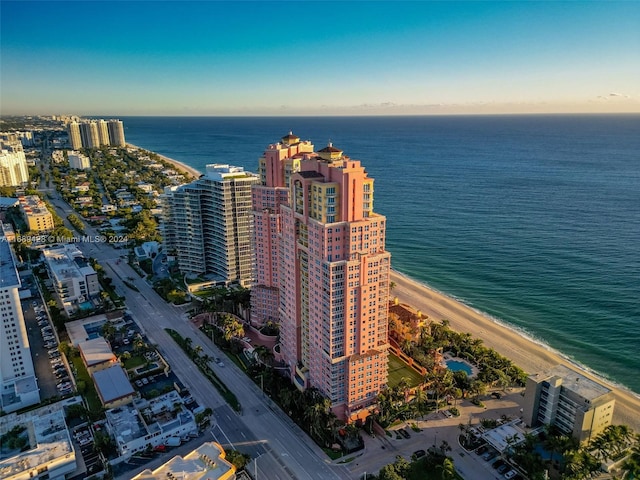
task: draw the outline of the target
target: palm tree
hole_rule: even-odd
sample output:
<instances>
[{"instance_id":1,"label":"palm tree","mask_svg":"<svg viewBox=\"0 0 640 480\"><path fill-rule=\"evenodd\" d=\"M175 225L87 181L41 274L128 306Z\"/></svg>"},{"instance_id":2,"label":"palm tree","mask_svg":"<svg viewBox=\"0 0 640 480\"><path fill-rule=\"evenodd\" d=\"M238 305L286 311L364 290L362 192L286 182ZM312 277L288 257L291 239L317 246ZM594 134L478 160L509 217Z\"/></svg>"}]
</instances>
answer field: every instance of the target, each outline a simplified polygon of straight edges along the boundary
<instances>
[{"instance_id":1,"label":"palm tree","mask_svg":"<svg viewBox=\"0 0 640 480\"><path fill-rule=\"evenodd\" d=\"M622 466L623 478L628 479L636 479L640 478L640 436L637 436L635 445L632 447L630 456L625 460Z\"/></svg>"},{"instance_id":2,"label":"palm tree","mask_svg":"<svg viewBox=\"0 0 640 480\"><path fill-rule=\"evenodd\" d=\"M442 480L451 480L456 478L456 474L454 465L453 461L449 458L445 458L442 464L437 466L437 469L441 471L441 476Z\"/></svg>"},{"instance_id":3,"label":"palm tree","mask_svg":"<svg viewBox=\"0 0 640 480\"><path fill-rule=\"evenodd\" d=\"M258 345L260 346L255 347L255 354L257 359L263 364L270 365L274 357L273 353L270 349L263 345Z\"/></svg>"},{"instance_id":4,"label":"palm tree","mask_svg":"<svg viewBox=\"0 0 640 480\"><path fill-rule=\"evenodd\" d=\"M239 338L244 335L244 328L241 322L239 322L233 315L227 314L218 319L219 325L223 333L223 337L228 341L235 337Z\"/></svg>"}]
</instances>

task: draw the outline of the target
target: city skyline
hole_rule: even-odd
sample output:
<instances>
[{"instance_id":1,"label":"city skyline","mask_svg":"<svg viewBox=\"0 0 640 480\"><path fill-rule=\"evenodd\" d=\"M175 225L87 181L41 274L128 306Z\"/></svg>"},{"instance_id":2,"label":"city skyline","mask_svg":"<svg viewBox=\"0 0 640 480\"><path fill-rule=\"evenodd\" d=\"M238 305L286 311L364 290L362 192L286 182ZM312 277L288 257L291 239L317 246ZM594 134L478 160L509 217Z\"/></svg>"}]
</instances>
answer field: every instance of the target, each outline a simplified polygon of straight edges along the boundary
<instances>
[{"instance_id":1,"label":"city skyline","mask_svg":"<svg viewBox=\"0 0 640 480\"><path fill-rule=\"evenodd\" d=\"M28 2L2 1L1 115L75 113L82 115L328 115L640 112L640 4L633 2L529 2L258 2Z\"/></svg>"}]
</instances>

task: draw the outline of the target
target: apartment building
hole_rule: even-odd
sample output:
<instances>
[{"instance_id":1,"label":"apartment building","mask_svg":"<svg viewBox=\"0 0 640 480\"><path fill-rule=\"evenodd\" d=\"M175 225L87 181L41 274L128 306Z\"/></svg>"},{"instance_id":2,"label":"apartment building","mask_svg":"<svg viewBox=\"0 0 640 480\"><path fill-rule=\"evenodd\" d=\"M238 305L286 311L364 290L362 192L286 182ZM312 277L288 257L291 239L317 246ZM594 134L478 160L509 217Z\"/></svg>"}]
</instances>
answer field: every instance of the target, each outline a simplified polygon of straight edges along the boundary
<instances>
[{"instance_id":1,"label":"apartment building","mask_svg":"<svg viewBox=\"0 0 640 480\"><path fill-rule=\"evenodd\" d=\"M86 156L80 153L74 151L68 153L69 168L83 170L91 168L90 159Z\"/></svg>"},{"instance_id":2,"label":"apartment building","mask_svg":"<svg viewBox=\"0 0 640 480\"><path fill-rule=\"evenodd\" d=\"M74 244L66 244L44 249L43 251L48 273L58 297L68 314L72 314L80 304L99 294L101 290L96 271L90 266L80 250Z\"/></svg>"},{"instance_id":3,"label":"apartment building","mask_svg":"<svg viewBox=\"0 0 640 480\"><path fill-rule=\"evenodd\" d=\"M301 141L299 137L290 132L277 143L268 146L263 155L259 160L259 172L260 182L252 187L252 204L254 223L254 242L256 259L255 282L251 292L252 312L251 321L259 327L269 321L279 322L279 292L280 288L279 273L279 237L281 230L280 205L288 205L291 175L300 170L300 163L305 154L313 153L313 146L310 141Z\"/></svg>"},{"instance_id":4,"label":"apartment building","mask_svg":"<svg viewBox=\"0 0 640 480\"><path fill-rule=\"evenodd\" d=\"M21 141L13 134L2 133L0 136L0 186L20 186L29 182L29 176L26 158Z\"/></svg>"},{"instance_id":5,"label":"apartment building","mask_svg":"<svg viewBox=\"0 0 640 480\"><path fill-rule=\"evenodd\" d=\"M166 188L162 199L164 215L163 233L167 251L175 252L181 272L191 274L202 275L221 284L238 284L249 288L254 282L253 267L254 254L252 244L251 187L260 180L255 174L245 172L243 168L226 165L213 164L207 165L205 175L189 184Z\"/></svg>"},{"instance_id":6,"label":"apartment building","mask_svg":"<svg viewBox=\"0 0 640 480\"><path fill-rule=\"evenodd\" d=\"M21 283L16 267L16 261L9 242L5 239L3 229L0 233L0 383L0 409L5 412L13 412L20 409L41 402L33 364L28 336L19 295Z\"/></svg>"},{"instance_id":7,"label":"apartment building","mask_svg":"<svg viewBox=\"0 0 640 480\"><path fill-rule=\"evenodd\" d=\"M29 231L40 232L45 232L53 230L55 227L53 217L50 211L38 195L30 195L28 196L20 196L18 199L21 212Z\"/></svg>"},{"instance_id":8,"label":"apartment building","mask_svg":"<svg viewBox=\"0 0 640 480\"><path fill-rule=\"evenodd\" d=\"M612 422L615 401L611 389L563 365L558 365L548 371L531 375L527 378L523 409L523 418L527 425L531 427L542 425L554 425L561 431L581 442L587 441L602 431Z\"/></svg>"},{"instance_id":9,"label":"apartment building","mask_svg":"<svg viewBox=\"0 0 640 480\"><path fill-rule=\"evenodd\" d=\"M374 182L359 161L350 159L339 149L330 144L317 152L298 151L300 164L290 171L288 203L280 205L280 234L276 235L279 290L279 312L282 354L290 370L292 381L299 388L315 387L331 400L333 409L338 417L347 419L366 415L366 409L375 403L376 396L387 382L387 326L390 255L385 249L386 218L373 211ZM276 178L273 169L282 166L275 161L264 161L264 178ZM290 137L283 142L296 140Z\"/></svg>"}]
</instances>

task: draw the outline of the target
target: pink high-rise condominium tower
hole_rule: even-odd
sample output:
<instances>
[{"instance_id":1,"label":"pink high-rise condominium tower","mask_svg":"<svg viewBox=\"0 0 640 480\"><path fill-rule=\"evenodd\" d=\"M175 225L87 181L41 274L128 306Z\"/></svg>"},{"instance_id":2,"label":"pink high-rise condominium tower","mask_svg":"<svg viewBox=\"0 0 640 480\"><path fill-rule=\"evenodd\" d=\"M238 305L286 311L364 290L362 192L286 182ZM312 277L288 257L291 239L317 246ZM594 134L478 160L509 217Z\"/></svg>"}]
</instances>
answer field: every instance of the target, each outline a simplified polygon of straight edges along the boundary
<instances>
[{"instance_id":1,"label":"pink high-rise condominium tower","mask_svg":"<svg viewBox=\"0 0 640 480\"><path fill-rule=\"evenodd\" d=\"M386 384L388 339L387 331L390 255L385 249L386 218L373 212L374 183L359 162L344 156L342 151L330 145L314 154L312 145L291 134L269 147L260 161L260 174L263 185L254 187L254 209L256 213L257 283L262 285L255 293L253 305L255 312L269 312L271 319L277 313L280 322L281 352L294 384L301 389L313 386L331 400L334 412L341 418L348 419L363 414Z\"/></svg>"}]
</instances>

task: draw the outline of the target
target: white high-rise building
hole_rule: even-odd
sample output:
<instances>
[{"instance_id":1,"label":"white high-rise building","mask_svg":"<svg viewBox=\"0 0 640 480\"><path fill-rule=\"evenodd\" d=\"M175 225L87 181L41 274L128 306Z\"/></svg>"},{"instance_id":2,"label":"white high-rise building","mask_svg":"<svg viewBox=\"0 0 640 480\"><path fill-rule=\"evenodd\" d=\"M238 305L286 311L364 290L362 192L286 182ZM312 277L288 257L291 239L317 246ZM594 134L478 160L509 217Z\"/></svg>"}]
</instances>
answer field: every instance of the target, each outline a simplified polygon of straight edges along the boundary
<instances>
[{"instance_id":1,"label":"white high-rise building","mask_svg":"<svg viewBox=\"0 0 640 480\"><path fill-rule=\"evenodd\" d=\"M68 126L69 143L70 143L72 149L76 150L82 148L82 141L80 131L80 127L77 122L73 121Z\"/></svg>"},{"instance_id":2,"label":"white high-rise building","mask_svg":"<svg viewBox=\"0 0 640 480\"><path fill-rule=\"evenodd\" d=\"M93 122L80 123L80 133L82 141L82 146L85 148L97 148L100 146L100 142L97 124L94 120Z\"/></svg>"},{"instance_id":3,"label":"white high-rise building","mask_svg":"<svg viewBox=\"0 0 640 480\"><path fill-rule=\"evenodd\" d=\"M252 247L252 226L251 186L259 182L259 177L242 169L244 168L225 165L207 165L205 175L189 184L165 189L164 200L164 231L165 243L169 251L175 251L181 271L187 273L207 275L212 279L225 284L237 283L246 287L252 286L254 277L253 270L254 251Z\"/></svg>"},{"instance_id":4,"label":"white high-rise building","mask_svg":"<svg viewBox=\"0 0 640 480\"><path fill-rule=\"evenodd\" d=\"M121 120L113 119L108 121L109 136L110 140L110 145L115 146L126 146L124 131L123 123Z\"/></svg>"},{"instance_id":5,"label":"white high-rise building","mask_svg":"<svg viewBox=\"0 0 640 480\"><path fill-rule=\"evenodd\" d=\"M97 123L99 138L100 145L110 145L109 131L108 124L104 119L100 119Z\"/></svg>"},{"instance_id":6,"label":"white high-rise building","mask_svg":"<svg viewBox=\"0 0 640 480\"><path fill-rule=\"evenodd\" d=\"M19 293L21 282L16 267L16 262L9 243L4 236L4 232L0 230L0 383L0 409L5 412L12 412L40 402L39 390L37 385Z\"/></svg>"},{"instance_id":7,"label":"white high-rise building","mask_svg":"<svg viewBox=\"0 0 640 480\"><path fill-rule=\"evenodd\" d=\"M0 134L0 186L21 186L29 181L28 169L22 143L16 139L14 135L4 134Z\"/></svg>"}]
</instances>

